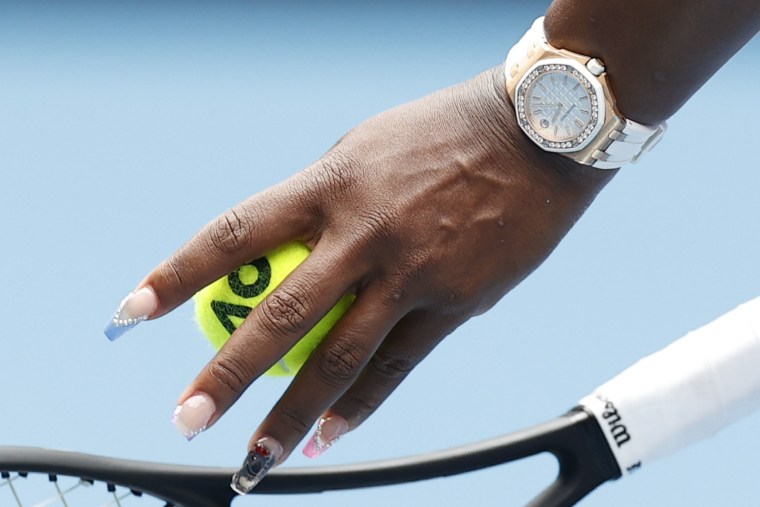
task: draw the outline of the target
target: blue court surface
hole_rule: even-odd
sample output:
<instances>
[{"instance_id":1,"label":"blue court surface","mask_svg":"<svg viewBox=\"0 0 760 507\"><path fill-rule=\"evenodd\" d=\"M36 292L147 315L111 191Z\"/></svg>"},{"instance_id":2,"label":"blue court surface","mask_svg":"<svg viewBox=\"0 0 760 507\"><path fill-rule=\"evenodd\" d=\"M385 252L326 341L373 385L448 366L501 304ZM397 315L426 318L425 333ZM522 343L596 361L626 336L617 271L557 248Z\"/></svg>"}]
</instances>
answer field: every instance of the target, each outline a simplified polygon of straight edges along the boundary
<instances>
[{"instance_id":1,"label":"blue court surface","mask_svg":"<svg viewBox=\"0 0 760 507\"><path fill-rule=\"evenodd\" d=\"M260 379L215 428L187 444L169 422L177 396L213 354L193 324L191 304L110 344L101 331L120 299L150 270L216 215L253 193L275 184L318 158L348 129L376 113L468 78L498 63L547 2L498 2L18 2L0 3L0 278L4 285L0 317L3 346L0 353L0 444L45 446L145 460L228 466L241 464L249 436L288 384L282 379ZM754 39L672 118L666 139L641 164L621 170L551 256L535 273L489 312L463 325L425 360L373 418L314 462L295 452L287 466L347 463L439 450L514 431L561 414L599 384L638 359L760 293L760 270L758 119L760 115L760 40ZM645 466L630 478L603 486L582 503L586 506L748 505L760 499L758 414L677 455ZM549 456L539 458L461 476L387 488L316 495L249 498L234 505L308 506L502 506L523 504L553 479L557 467Z\"/></svg>"}]
</instances>

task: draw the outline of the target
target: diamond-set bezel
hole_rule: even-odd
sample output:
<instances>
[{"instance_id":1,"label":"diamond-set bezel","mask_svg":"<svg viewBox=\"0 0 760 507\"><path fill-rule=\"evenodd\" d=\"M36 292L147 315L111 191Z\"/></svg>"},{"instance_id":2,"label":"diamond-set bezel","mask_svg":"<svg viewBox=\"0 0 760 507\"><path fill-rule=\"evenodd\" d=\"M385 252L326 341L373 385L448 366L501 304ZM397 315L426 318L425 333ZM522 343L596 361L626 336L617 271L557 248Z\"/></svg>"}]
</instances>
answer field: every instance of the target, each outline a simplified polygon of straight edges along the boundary
<instances>
[{"instance_id":1,"label":"diamond-set bezel","mask_svg":"<svg viewBox=\"0 0 760 507\"><path fill-rule=\"evenodd\" d=\"M558 59L554 60L547 59L534 64L521 78L515 90L515 103L517 120L520 127L531 140L547 151L564 152L571 152L580 151L590 143L595 137L605 120L605 112L603 98L603 91L597 79L582 65ZM527 89L538 77L547 72L559 72L568 72L583 85L589 94L591 101L591 121L578 136L569 141L561 142L550 141L542 136L530 125L525 108L525 98Z\"/></svg>"}]
</instances>

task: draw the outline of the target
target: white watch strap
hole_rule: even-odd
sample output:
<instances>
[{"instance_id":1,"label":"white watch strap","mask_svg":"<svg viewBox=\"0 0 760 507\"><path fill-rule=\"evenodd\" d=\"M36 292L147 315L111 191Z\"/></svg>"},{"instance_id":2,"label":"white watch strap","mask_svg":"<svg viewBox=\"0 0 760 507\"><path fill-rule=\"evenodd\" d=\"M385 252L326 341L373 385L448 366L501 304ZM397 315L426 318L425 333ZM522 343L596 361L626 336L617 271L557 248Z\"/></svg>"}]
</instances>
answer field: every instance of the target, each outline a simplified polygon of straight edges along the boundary
<instances>
[{"instance_id":1,"label":"white watch strap","mask_svg":"<svg viewBox=\"0 0 760 507\"><path fill-rule=\"evenodd\" d=\"M537 45L546 43L544 27L544 18L543 16L536 19L533 23L531 27L513 47L509 50L505 63L505 71L507 79L511 79L520 74L520 65L533 55L533 51Z\"/></svg>"},{"instance_id":2,"label":"white watch strap","mask_svg":"<svg viewBox=\"0 0 760 507\"><path fill-rule=\"evenodd\" d=\"M656 145L667 130L666 122L654 127L641 124L625 118L623 130L614 130L609 134L610 144L603 149L595 151L592 155L594 161L589 165L601 169L613 169L618 168L628 163L635 163Z\"/></svg>"},{"instance_id":3,"label":"white watch strap","mask_svg":"<svg viewBox=\"0 0 760 507\"><path fill-rule=\"evenodd\" d=\"M622 130L613 130L607 137L610 143L601 143L602 149L598 149L592 153L592 160L587 164L600 169L614 169L626 164L636 162L656 145L665 133L667 126L665 122L656 126L647 126L628 119L623 119L624 124ZM545 35L544 26L544 17L539 17L533 23L531 27L511 49L508 54L505 63L505 73L508 81L522 74L525 69L520 69L532 56L537 47L541 45L548 45Z\"/></svg>"}]
</instances>

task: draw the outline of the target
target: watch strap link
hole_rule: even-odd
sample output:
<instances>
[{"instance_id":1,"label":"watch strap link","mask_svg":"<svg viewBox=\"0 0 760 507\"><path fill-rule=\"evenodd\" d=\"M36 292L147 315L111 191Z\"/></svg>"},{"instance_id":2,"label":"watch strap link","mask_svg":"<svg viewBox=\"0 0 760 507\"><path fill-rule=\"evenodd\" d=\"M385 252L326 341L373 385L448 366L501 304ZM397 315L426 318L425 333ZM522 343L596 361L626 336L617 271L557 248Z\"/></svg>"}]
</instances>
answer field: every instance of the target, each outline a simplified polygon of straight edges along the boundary
<instances>
[{"instance_id":1,"label":"watch strap link","mask_svg":"<svg viewBox=\"0 0 760 507\"><path fill-rule=\"evenodd\" d=\"M593 160L589 165L599 169L613 169L618 168L628 163L635 163L658 143L667 129L666 122L654 127L641 124L625 118L622 130L614 130L608 134L609 144L602 149L595 150L591 156Z\"/></svg>"},{"instance_id":2,"label":"watch strap link","mask_svg":"<svg viewBox=\"0 0 760 507\"><path fill-rule=\"evenodd\" d=\"M628 163L635 163L658 143L667 129L666 122L656 126L649 126L621 117L620 122L621 128L617 128L606 134L607 142L599 139L598 148L592 152L590 159L584 163L599 169L616 169ZM544 26L544 16L535 19L531 27L515 45L509 50L505 63L505 74L508 81L512 80L520 76L524 70L520 67L526 64L533 56L538 47L542 45L549 45L545 35Z\"/></svg>"}]
</instances>

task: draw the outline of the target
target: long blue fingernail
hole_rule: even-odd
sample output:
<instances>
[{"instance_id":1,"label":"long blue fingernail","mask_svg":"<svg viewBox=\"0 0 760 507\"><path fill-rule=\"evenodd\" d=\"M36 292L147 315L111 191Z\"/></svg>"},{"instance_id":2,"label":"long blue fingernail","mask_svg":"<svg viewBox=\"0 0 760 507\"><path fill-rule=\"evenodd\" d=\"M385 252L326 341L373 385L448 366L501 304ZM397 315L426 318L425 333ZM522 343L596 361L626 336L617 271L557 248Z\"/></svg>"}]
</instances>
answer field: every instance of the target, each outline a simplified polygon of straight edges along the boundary
<instances>
[{"instance_id":1,"label":"long blue fingernail","mask_svg":"<svg viewBox=\"0 0 760 507\"><path fill-rule=\"evenodd\" d=\"M158 300L154 291L149 287L144 287L131 293L124 298L105 327L104 333L109 340L113 341L149 317L155 311L158 306Z\"/></svg>"}]
</instances>

